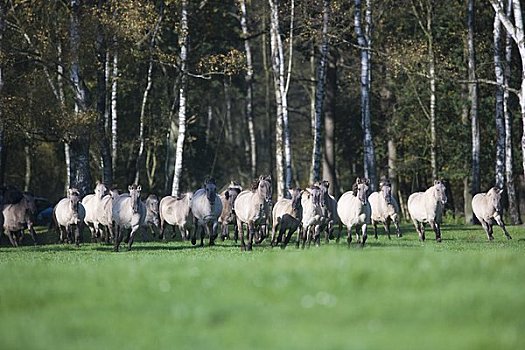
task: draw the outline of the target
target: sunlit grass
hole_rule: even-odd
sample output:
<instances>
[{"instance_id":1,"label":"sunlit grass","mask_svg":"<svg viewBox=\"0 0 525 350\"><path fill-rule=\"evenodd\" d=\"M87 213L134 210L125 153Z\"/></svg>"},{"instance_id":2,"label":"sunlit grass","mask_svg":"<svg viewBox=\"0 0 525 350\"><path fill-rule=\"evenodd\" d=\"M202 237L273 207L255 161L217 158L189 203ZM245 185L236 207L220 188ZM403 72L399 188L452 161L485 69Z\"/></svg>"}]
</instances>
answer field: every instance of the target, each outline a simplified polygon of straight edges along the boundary
<instances>
[{"instance_id":1,"label":"sunlit grass","mask_svg":"<svg viewBox=\"0 0 525 350\"><path fill-rule=\"evenodd\" d=\"M131 252L112 253L111 246L85 243L80 247L52 244L0 249L0 349L149 349L153 348L182 349L441 349L525 349L525 341L521 333L525 326L525 235L522 227L508 227L513 240L507 241L496 227L494 242L488 242L480 226L444 225L443 231L444 242L437 244L429 231L426 243L419 242L412 227L404 225L404 238L388 240L382 233L377 241L370 237L364 249L333 243L299 251L293 244L285 250L269 248L266 244L254 247L254 252L244 253L232 241L220 242L214 247L195 248L186 242L136 242ZM54 237L40 232L40 240L54 242Z\"/></svg>"}]
</instances>

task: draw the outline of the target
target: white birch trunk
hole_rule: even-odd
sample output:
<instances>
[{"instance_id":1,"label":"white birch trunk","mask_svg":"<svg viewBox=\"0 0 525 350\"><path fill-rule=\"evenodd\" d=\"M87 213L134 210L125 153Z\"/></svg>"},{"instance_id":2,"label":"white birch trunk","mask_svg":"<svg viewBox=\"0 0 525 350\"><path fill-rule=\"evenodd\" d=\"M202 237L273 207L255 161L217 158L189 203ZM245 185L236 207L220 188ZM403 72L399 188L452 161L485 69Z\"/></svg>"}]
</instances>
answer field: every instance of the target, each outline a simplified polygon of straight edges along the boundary
<instances>
[{"instance_id":1,"label":"white birch trunk","mask_svg":"<svg viewBox=\"0 0 525 350\"><path fill-rule=\"evenodd\" d=\"M494 46L494 62L495 76L497 84L496 88L495 111L496 141L496 153L495 176L495 186L501 189L503 189L505 185L505 134L504 111L503 101L504 97L503 85L504 81L503 67L501 57L501 22L500 17L496 14L494 18L493 34Z\"/></svg>"},{"instance_id":2,"label":"white birch trunk","mask_svg":"<svg viewBox=\"0 0 525 350\"><path fill-rule=\"evenodd\" d=\"M245 110L250 142L250 165L252 178L255 178L257 173L257 153L253 109L253 77L254 73L253 68L253 62L250 43L248 39L249 33L247 21L247 17L246 0L240 0L241 14L241 28L243 33L247 67L246 68L246 73L245 77L246 85L246 102Z\"/></svg>"},{"instance_id":3,"label":"white birch trunk","mask_svg":"<svg viewBox=\"0 0 525 350\"><path fill-rule=\"evenodd\" d=\"M274 87L276 99L277 118L276 121L276 161L277 183L277 194L278 198L283 198L286 194L286 190L287 174L285 174L285 166L283 154L285 147L284 122L284 103L285 99L284 94L284 68L282 43L279 34L279 28L278 5L273 0L269 0L271 12L270 28L271 54L272 65L274 81Z\"/></svg>"},{"instance_id":4,"label":"white birch trunk","mask_svg":"<svg viewBox=\"0 0 525 350\"><path fill-rule=\"evenodd\" d=\"M112 70L111 77L111 146L113 165L113 172L115 173L116 166L117 162L118 148L118 111L117 107L118 95L118 50L115 44L115 50L113 56ZM116 37L113 42L116 43Z\"/></svg>"},{"instance_id":5,"label":"white birch trunk","mask_svg":"<svg viewBox=\"0 0 525 350\"><path fill-rule=\"evenodd\" d=\"M144 133L145 125L145 119L146 109L149 93L151 89L152 85L152 80L153 62L151 57L148 68L147 79L147 84L145 89L143 95L139 125L139 148L136 163L135 176L134 183L139 185L140 175L140 170L144 153L145 141Z\"/></svg>"},{"instance_id":6,"label":"white birch trunk","mask_svg":"<svg viewBox=\"0 0 525 350\"><path fill-rule=\"evenodd\" d=\"M313 135L314 135L312 154L312 161L310 177L310 184L321 180L321 159L322 155L321 150L322 139L323 111L325 91L326 72L328 49L328 29L330 4L328 0L323 0L323 13L322 40L320 51L320 57L317 69L317 84L315 96L315 106L314 129Z\"/></svg>"},{"instance_id":7,"label":"white birch trunk","mask_svg":"<svg viewBox=\"0 0 525 350\"><path fill-rule=\"evenodd\" d=\"M472 175L471 190L470 194L472 196L480 192L480 129L478 115L478 87L476 82L476 63L474 39L474 33L475 13L474 0L468 0L468 39L467 43L468 55L468 70L469 90L470 110L471 132L471 139L472 149L471 147L472 160L471 171Z\"/></svg>"},{"instance_id":8,"label":"white birch trunk","mask_svg":"<svg viewBox=\"0 0 525 350\"><path fill-rule=\"evenodd\" d=\"M370 53L369 38L364 35L361 23L361 0L354 0L355 6L354 20L355 30L361 54L361 70L360 74L361 92L361 110L363 134L364 158L364 167L365 177L370 178L371 190L375 192L376 184L375 155L371 125L370 104L370 74L369 70L370 66ZM367 0L367 7L366 21L371 21L370 4ZM371 27L371 23L366 23L368 29Z\"/></svg>"},{"instance_id":9,"label":"white birch trunk","mask_svg":"<svg viewBox=\"0 0 525 350\"><path fill-rule=\"evenodd\" d=\"M511 36L513 40L517 45L521 60L522 70L522 77L519 96L519 100L523 130L521 142L522 160L522 170L525 174L525 43L523 21L520 1L513 1L514 25L506 15L503 8L497 0L490 0L495 12L500 19L506 30Z\"/></svg>"},{"instance_id":10,"label":"white birch trunk","mask_svg":"<svg viewBox=\"0 0 525 350\"><path fill-rule=\"evenodd\" d=\"M521 224L522 223L520 215L519 206L517 199L513 170L513 159L512 136L512 117L508 107L509 90L505 88L503 98L503 103L505 126L505 180L506 186L510 220L513 225ZM511 77L511 71L510 67L512 59L512 39L509 33L505 37L505 57L504 80L506 86L509 85ZM508 17L512 18L513 0L508 0L506 11Z\"/></svg>"},{"instance_id":11,"label":"white birch trunk","mask_svg":"<svg viewBox=\"0 0 525 350\"><path fill-rule=\"evenodd\" d=\"M187 0L182 0L181 23L180 37L179 41L180 49L181 85L179 91L179 109L178 118L179 116L177 145L176 149L174 173L172 189L172 196L180 196L180 182L183 165L183 155L186 127L186 96L187 74L186 70L188 50L188 29Z\"/></svg>"}]
</instances>

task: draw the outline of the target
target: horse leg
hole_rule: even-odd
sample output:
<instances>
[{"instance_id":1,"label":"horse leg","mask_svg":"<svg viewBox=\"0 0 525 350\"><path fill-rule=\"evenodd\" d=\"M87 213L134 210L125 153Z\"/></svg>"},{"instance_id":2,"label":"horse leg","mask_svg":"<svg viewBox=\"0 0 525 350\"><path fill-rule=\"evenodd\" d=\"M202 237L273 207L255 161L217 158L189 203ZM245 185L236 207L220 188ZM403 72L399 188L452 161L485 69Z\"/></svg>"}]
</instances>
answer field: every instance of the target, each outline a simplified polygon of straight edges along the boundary
<instances>
[{"instance_id":1,"label":"horse leg","mask_svg":"<svg viewBox=\"0 0 525 350\"><path fill-rule=\"evenodd\" d=\"M33 223L31 222L27 224L28 226L29 231L34 245L37 245L36 234L35 229L34 231Z\"/></svg>"},{"instance_id":2,"label":"horse leg","mask_svg":"<svg viewBox=\"0 0 525 350\"><path fill-rule=\"evenodd\" d=\"M342 222L340 221L338 225L338 232L336 240L336 243L340 243L339 242L341 236L342 230Z\"/></svg>"},{"instance_id":3,"label":"horse leg","mask_svg":"<svg viewBox=\"0 0 525 350\"><path fill-rule=\"evenodd\" d=\"M82 225L78 224L74 226L75 238L75 243L78 248L80 245L80 236L81 226Z\"/></svg>"},{"instance_id":4,"label":"horse leg","mask_svg":"<svg viewBox=\"0 0 525 350\"><path fill-rule=\"evenodd\" d=\"M437 242L441 242L441 235L440 231L439 224L437 223L433 220L432 220L429 222L431 227L435 233L436 239Z\"/></svg>"},{"instance_id":5,"label":"horse leg","mask_svg":"<svg viewBox=\"0 0 525 350\"><path fill-rule=\"evenodd\" d=\"M367 239L367 224L365 223L361 226L362 236L362 241L361 245L363 248Z\"/></svg>"},{"instance_id":6,"label":"horse leg","mask_svg":"<svg viewBox=\"0 0 525 350\"><path fill-rule=\"evenodd\" d=\"M209 228L210 232L209 245L211 246L215 245L215 240L217 235L218 223L217 221L207 224L210 226Z\"/></svg>"},{"instance_id":7,"label":"horse leg","mask_svg":"<svg viewBox=\"0 0 525 350\"><path fill-rule=\"evenodd\" d=\"M378 239L377 230L377 222L375 221L373 221L374 233L374 238L377 239Z\"/></svg>"},{"instance_id":8,"label":"horse leg","mask_svg":"<svg viewBox=\"0 0 525 350\"><path fill-rule=\"evenodd\" d=\"M386 219L388 220L385 220L384 225L383 223L385 231L387 234L388 239L391 240L390 229L390 219Z\"/></svg>"},{"instance_id":9,"label":"horse leg","mask_svg":"<svg viewBox=\"0 0 525 350\"><path fill-rule=\"evenodd\" d=\"M251 251L252 249L254 239L255 231L255 226L253 222L254 221L249 221L248 224L248 243L246 249L246 250Z\"/></svg>"},{"instance_id":10,"label":"horse leg","mask_svg":"<svg viewBox=\"0 0 525 350\"><path fill-rule=\"evenodd\" d=\"M136 227L132 227L130 232L128 236L128 251L130 251L134 240L134 236L136 232L139 228L139 226L134 226Z\"/></svg>"},{"instance_id":11,"label":"horse leg","mask_svg":"<svg viewBox=\"0 0 525 350\"><path fill-rule=\"evenodd\" d=\"M280 223L279 219L277 219L277 222L273 222L272 225L271 241L270 244L273 248L279 241L280 243L280 239L282 239L282 234L280 228L279 229L279 234L277 238L277 243L276 240L276 230Z\"/></svg>"},{"instance_id":12,"label":"horse leg","mask_svg":"<svg viewBox=\"0 0 525 350\"><path fill-rule=\"evenodd\" d=\"M13 247L18 247L18 244L15 236L14 235L13 231L6 230L6 235L8 236L9 240Z\"/></svg>"},{"instance_id":13,"label":"horse leg","mask_svg":"<svg viewBox=\"0 0 525 350\"><path fill-rule=\"evenodd\" d=\"M359 232L358 226L357 225L353 226L355 227L356 238L356 242L358 243L361 243L361 238Z\"/></svg>"},{"instance_id":14,"label":"horse leg","mask_svg":"<svg viewBox=\"0 0 525 350\"><path fill-rule=\"evenodd\" d=\"M239 236L240 240L241 251L244 251L245 249L244 234L244 230L243 226L242 221L239 220L241 219L237 219L237 224L239 232Z\"/></svg>"},{"instance_id":15,"label":"horse leg","mask_svg":"<svg viewBox=\"0 0 525 350\"><path fill-rule=\"evenodd\" d=\"M396 229L396 233L398 238L402 237L401 231L400 230L399 219L396 217L393 221L394 225Z\"/></svg>"},{"instance_id":16,"label":"horse leg","mask_svg":"<svg viewBox=\"0 0 525 350\"><path fill-rule=\"evenodd\" d=\"M117 226L115 234L116 236L114 242L114 251L117 252L119 251L119 247L122 241L123 237L123 235L119 226Z\"/></svg>"},{"instance_id":17,"label":"horse leg","mask_svg":"<svg viewBox=\"0 0 525 350\"><path fill-rule=\"evenodd\" d=\"M506 228L502 218L499 215L495 217L495 219L497 223L503 230L505 235L508 240L512 239L512 238L508 232Z\"/></svg>"}]
</instances>

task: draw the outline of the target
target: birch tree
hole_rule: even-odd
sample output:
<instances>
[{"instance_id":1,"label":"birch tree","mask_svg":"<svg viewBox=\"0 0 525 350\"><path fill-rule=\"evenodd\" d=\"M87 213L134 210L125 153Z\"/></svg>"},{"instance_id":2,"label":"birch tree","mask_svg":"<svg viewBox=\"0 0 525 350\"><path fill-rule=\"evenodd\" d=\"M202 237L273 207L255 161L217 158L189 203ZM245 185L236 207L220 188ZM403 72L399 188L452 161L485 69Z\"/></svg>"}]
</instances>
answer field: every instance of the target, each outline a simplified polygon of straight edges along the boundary
<instances>
[{"instance_id":1,"label":"birch tree","mask_svg":"<svg viewBox=\"0 0 525 350\"><path fill-rule=\"evenodd\" d=\"M512 117L509 108L508 102L510 93L508 89L504 89L503 98L504 121L505 129L505 180L509 210L509 214L512 224L516 225L522 223L519 210L519 204L517 200L513 169L512 127ZM504 77L505 86L509 86L511 75L511 71L510 67L512 59L512 38L508 32L505 36L505 54ZM506 8L507 17L512 18L512 14L513 0L508 0Z\"/></svg>"},{"instance_id":2,"label":"birch tree","mask_svg":"<svg viewBox=\"0 0 525 350\"><path fill-rule=\"evenodd\" d=\"M113 172L114 174L117 162L118 150L118 111L117 107L118 91L118 49L117 40L115 36L113 39L113 57L111 69L111 95L110 99L111 109L111 152L112 160Z\"/></svg>"},{"instance_id":3,"label":"birch tree","mask_svg":"<svg viewBox=\"0 0 525 350\"><path fill-rule=\"evenodd\" d=\"M71 56L70 79L73 90L75 106L75 118L79 119L88 115L88 92L81 78L81 71L79 61L80 40L81 36L79 15L80 11L80 1L76 0L70 0L70 58ZM86 131L79 127L69 144L70 158L70 185L78 189L83 196L91 191L91 175L89 169L89 159L90 137Z\"/></svg>"},{"instance_id":4,"label":"birch tree","mask_svg":"<svg viewBox=\"0 0 525 350\"><path fill-rule=\"evenodd\" d=\"M0 186L4 184L6 166L5 165L5 155L6 154L5 147L5 137L3 113L2 109L0 107ZM5 0L0 0L0 52L3 52L4 48L4 36L6 25L5 19L6 9L7 11ZM0 97L4 96L2 95L4 84L4 69L2 61L0 57Z\"/></svg>"},{"instance_id":5,"label":"birch tree","mask_svg":"<svg viewBox=\"0 0 525 350\"><path fill-rule=\"evenodd\" d=\"M325 111L324 120L324 130L323 165L323 178L330 182L329 193L337 197L339 196L339 188L335 168L336 164L335 149L335 116L337 92L337 68L338 54L336 48L330 48L327 59L326 88L326 94L324 110Z\"/></svg>"},{"instance_id":6,"label":"birch tree","mask_svg":"<svg viewBox=\"0 0 525 350\"><path fill-rule=\"evenodd\" d=\"M375 154L373 142L373 138L371 125L370 100L370 87L371 83L370 66L370 43L371 39L370 35L371 27L371 5L370 0L366 0L366 11L365 16L366 28L363 32L361 17L361 0L354 0L355 7L354 18L355 31L360 49L360 64L361 68L360 75L361 99L361 111L363 134L364 158L364 176L370 179L371 186L371 190L375 192L377 179L375 165Z\"/></svg>"},{"instance_id":7,"label":"birch tree","mask_svg":"<svg viewBox=\"0 0 525 350\"><path fill-rule=\"evenodd\" d=\"M112 186L113 182L113 163L111 155L110 142L106 124L107 106L107 83L108 79L106 70L107 46L105 35L101 23L97 24L97 34L95 47L97 62L98 63L96 75L97 83L97 101L98 123L98 137L102 163L102 182L108 186ZM106 0L99 0L98 5L98 10L102 11L106 3Z\"/></svg>"},{"instance_id":8,"label":"birch tree","mask_svg":"<svg viewBox=\"0 0 525 350\"><path fill-rule=\"evenodd\" d=\"M521 143L522 159L522 171L525 171L525 42L523 21L520 1L513 1L514 24L505 13L503 8L498 0L490 0L491 5L492 5L497 16L517 46L520 55L522 72L521 73L521 86L518 94L523 128Z\"/></svg>"},{"instance_id":9,"label":"birch tree","mask_svg":"<svg viewBox=\"0 0 525 350\"><path fill-rule=\"evenodd\" d=\"M495 186L503 190L505 183L505 127L503 109L503 87L504 83L503 66L501 58L501 21L499 16L495 13L493 28L493 52L495 75L496 81L495 112L496 140L496 153L495 176Z\"/></svg>"},{"instance_id":10,"label":"birch tree","mask_svg":"<svg viewBox=\"0 0 525 350\"><path fill-rule=\"evenodd\" d=\"M246 58L246 73L245 77L246 87L246 93L245 110L250 142L250 166L252 178L255 178L257 173L257 152L255 130L254 124L253 101L253 76L254 76L252 55L250 43L248 38L249 34L247 19L248 18L245 0L240 0L241 16L241 27L243 35Z\"/></svg>"},{"instance_id":11,"label":"birch tree","mask_svg":"<svg viewBox=\"0 0 525 350\"><path fill-rule=\"evenodd\" d=\"M412 0L411 3L413 12L422 31L425 37L427 44L428 70L428 74L430 93L429 109L424 111L430 122L430 136L431 140L430 147L430 158L432 177L436 180L438 176L437 167L437 143L436 120L436 82L435 61L433 25L433 0Z\"/></svg>"},{"instance_id":12,"label":"birch tree","mask_svg":"<svg viewBox=\"0 0 525 350\"><path fill-rule=\"evenodd\" d=\"M277 183L277 194L279 198L288 196L287 189L291 187L292 174L291 163L291 153L290 138L288 124L288 106L286 92L284 53L282 40L280 36L279 21L279 13L278 2L275 0L269 0L271 12L270 23L271 23L270 32L272 66L274 81L274 87L276 99L277 116L276 127L276 161Z\"/></svg>"},{"instance_id":13,"label":"birch tree","mask_svg":"<svg viewBox=\"0 0 525 350\"><path fill-rule=\"evenodd\" d=\"M320 53L320 57L317 70L315 100L314 131L314 139L312 153L312 163L310 175L310 184L321 180L321 155L322 133L323 118L322 118L325 94L326 71L327 65L327 59L329 47L328 38L328 28L330 4L328 0L324 0L322 13L323 19L321 42Z\"/></svg>"},{"instance_id":14,"label":"birch tree","mask_svg":"<svg viewBox=\"0 0 525 350\"><path fill-rule=\"evenodd\" d=\"M468 64L468 77L469 83L468 90L470 106L471 140L471 177L471 189L469 198L465 197L465 202L467 206L466 212L469 211L473 221L477 219L472 215L471 202L472 196L480 192L480 130L478 114L478 86L476 80L476 60L474 40L475 26L475 0L468 0L467 17L467 25L468 29L467 38Z\"/></svg>"},{"instance_id":15,"label":"birch tree","mask_svg":"<svg viewBox=\"0 0 525 350\"><path fill-rule=\"evenodd\" d=\"M180 196L180 182L183 164L183 154L186 129L186 118L187 74L188 39L188 4L187 0L182 0L181 3L182 7L181 12L181 26L179 35L180 55L180 69L181 81L179 91L178 133L176 150L174 173L172 188L172 196Z\"/></svg>"}]
</instances>

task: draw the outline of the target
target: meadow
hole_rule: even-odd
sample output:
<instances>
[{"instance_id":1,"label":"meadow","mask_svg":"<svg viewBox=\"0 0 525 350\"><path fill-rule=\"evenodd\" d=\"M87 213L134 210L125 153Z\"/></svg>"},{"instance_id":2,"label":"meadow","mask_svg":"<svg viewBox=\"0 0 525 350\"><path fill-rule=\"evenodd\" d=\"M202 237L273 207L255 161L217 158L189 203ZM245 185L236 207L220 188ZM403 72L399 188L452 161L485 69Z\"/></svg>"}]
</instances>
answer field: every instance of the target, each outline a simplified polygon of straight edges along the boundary
<instances>
[{"instance_id":1,"label":"meadow","mask_svg":"<svg viewBox=\"0 0 525 350\"><path fill-rule=\"evenodd\" d=\"M215 247L193 247L187 242L136 242L130 252L113 253L110 245L85 243L79 248L70 245L46 244L16 248L7 247L3 236L0 251L0 349L426 349L525 349L525 230L518 226L508 228L513 240L507 241L499 228L495 227L495 241L488 242L481 226L443 225L443 243L436 243L429 232L426 243L419 242L413 227L403 225L403 238L370 237L365 248L332 242L300 251L293 244L284 250L270 247L265 243L244 254L232 241L219 242ZM50 243L57 239L45 233L39 233L40 240Z\"/></svg>"}]
</instances>

